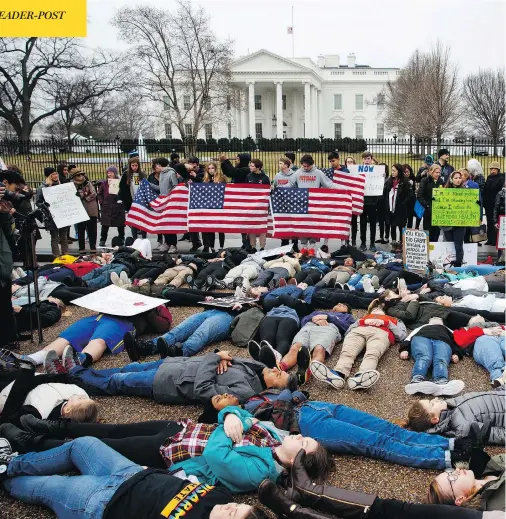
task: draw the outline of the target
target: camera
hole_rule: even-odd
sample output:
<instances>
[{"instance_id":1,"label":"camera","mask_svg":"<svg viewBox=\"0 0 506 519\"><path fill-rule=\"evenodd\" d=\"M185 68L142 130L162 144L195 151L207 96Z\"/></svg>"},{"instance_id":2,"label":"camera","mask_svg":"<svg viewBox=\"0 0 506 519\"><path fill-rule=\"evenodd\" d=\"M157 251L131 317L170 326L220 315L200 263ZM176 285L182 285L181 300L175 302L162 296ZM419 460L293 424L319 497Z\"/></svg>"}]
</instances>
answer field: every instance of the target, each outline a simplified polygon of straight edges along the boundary
<instances>
[{"instance_id":1,"label":"camera","mask_svg":"<svg viewBox=\"0 0 506 519\"><path fill-rule=\"evenodd\" d=\"M44 203L39 204L37 209L27 214L21 224L20 229L20 235L29 234L38 228L37 221L41 223L43 227L41 228L46 228L51 225L52 219L49 209L49 204L46 202L42 202Z\"/></svg>"}]
</instances>

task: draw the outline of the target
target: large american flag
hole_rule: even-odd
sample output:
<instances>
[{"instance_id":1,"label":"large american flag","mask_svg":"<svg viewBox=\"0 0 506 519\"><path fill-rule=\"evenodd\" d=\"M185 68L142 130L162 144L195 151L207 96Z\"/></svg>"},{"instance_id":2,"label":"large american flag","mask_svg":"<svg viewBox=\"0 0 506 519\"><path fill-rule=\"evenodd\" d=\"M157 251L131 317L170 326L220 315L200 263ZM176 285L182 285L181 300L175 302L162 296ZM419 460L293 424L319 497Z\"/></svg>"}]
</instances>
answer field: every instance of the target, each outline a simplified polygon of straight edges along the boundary
<instances>
[{"instance_id":1,"label":"large american flag","mask_svg":"<svg viewBox=\"0 0 506 519\"><path fill-rule=\"evenodd\" d=\"M188 208L188 226L190 232L211 232L260 234L266 232L269 201L270 186L253 184L193 183L190 188L190 196Z\"/></svg>"},{"instance_id":2,"label":"large american flag","mask_svg":"<svg viewBox=\"0 0 506 519\"><path fill-rule=\"evenodd\" d=\"M303 237L326 238L332 238L345 240L349 238L352 212L352 196L342 190L317 188L284 188L274 190L271 195L272 231L272 236L278 238Z\"/></svg>"},{"instance_id":3,"label":"large american flag","mask_svg":"<svg viewBox=\"0 0 506 519\"><path fill-rule=\"evenodd\" d=\"M187 214L188 208L188 189L185 184L180 184L173 189L169 195L157 196L151 189L148 181L144 178L140 184L129 212L127 213L126 225L137 228L152 234L174 234L187 232L188 228Z\"/></svg>"},{"instance_id":4,"label":"large american flag","mask_svg":"<svg viewBox=\"0 0 506 519\"><path fill-rule=\"evenodd\" d=\"M340 170L334 170L333 181L334 183L338 184L340 190L350 194L352 198L352 207L353 205L352 214L355 215L361 215L363 211L364 201L364 191L366 178L364 174L357 174L348 172L344 172Z\"/></svg>"}]
</instances>

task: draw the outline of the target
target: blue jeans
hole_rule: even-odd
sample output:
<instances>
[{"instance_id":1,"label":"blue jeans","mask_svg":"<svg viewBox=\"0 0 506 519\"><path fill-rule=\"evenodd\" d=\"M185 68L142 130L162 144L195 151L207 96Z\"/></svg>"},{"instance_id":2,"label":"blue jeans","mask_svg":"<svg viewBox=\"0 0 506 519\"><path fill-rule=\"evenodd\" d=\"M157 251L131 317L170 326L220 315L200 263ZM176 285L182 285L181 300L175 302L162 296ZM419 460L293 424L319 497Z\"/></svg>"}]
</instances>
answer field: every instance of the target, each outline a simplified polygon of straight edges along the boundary
<instances>
[{"instance_id":1,"label":"blue jeans","mask_svg":"<svg viewBox=\"0 0 506 519\"><path fill-rule=\"evenodd\" d=\"M446 343L439 340L431 339L420 336L415 336L411 341L411 355L415 362L412 371L412 376L422 375L425 378L432 364L432 377L434 381L448 381L448 367L451 359L452 351L450 346Z\"/></svg>"},{"instance_id":2,"label":"blue jeans","mask_svg":"<svg viewBox=\"0 0 506 519\"><path fill-rule=\"evenodd\" d=\"M115 272L119 275L122 271L127 269L124 265L116 264L108 264L93 270L87 274L82 278L86 283L88 287L93 288L104 288L112 284L110 277L111 272Z\"/></svg>"},{"instance_id":3,"label":"blue jeans","mask_svg":"<svg viewBox=\"0 0 506 519\"><path fill-rule=\"evenodd\" d=\"M492 273L505 268L500 266L488 265L483 264L481 265L468 265L461 267L452 267L452 271L453 270L457 272L461 272L476 271L479 275L484 276L488 274Z\"/></svg>"},{"instance_id":4,"label":"blue jeans","mask_svg":"<svg viewBox=\"0 0 506 519\"><path fill-rule=\"evenodd\" d=\"M78 378L87 384L98 389L109 395L117 395L121 394L125 395L145 397L151 397L154 379L159 366L163 363L163 360L146 363L132 363L120 368L116 368L100 370L89 369L78 366L74 368L70 371L70 375Z\"/></svg>"},{"instance_id":5,"label":"blue jeans","mask_svg":"<svg viewBox=\"0 0 506 519\"><path fill-rule=\"evenodd\" d=\"M450 467L450 455L449 450L452 445L453 441L441 436L409 431L390 422L369 414L343 405L320 402L307 402L300 407L299 416L299 426L302 435L314 438L332 452L358 455L380 459L412 467L443 470Z\"/></svg>"},{"instance_id":6,"label":"blue jeans","mask_svg":"<svg viewBox=\"0 0 506 519\"><path fill-rule=\"evenodd\" d=\"M350 286L355 286L361 281L362 277L362 275L358 273L354 273L349 279L347 284Z\"/></svg>"},{"instance_id":7,"label":"blue jeans","mask_svg":"<svg viewBox=\"0 0 506 519\"><path fill-rule=\"evenodd\" d=\"M207 345L224 339L228 337L230 333L230 328L233 318L231 314L227 312L219 310L208 310L193 315L185 320L180 324L162 336L170 346L179 343L183 343L183 353L185 357L189 357L198 353Z\"/></svg>"},{"instance_id":8,"label":"blue jeans","mask_svg":"<svg viewBox=\"0 0 506 519\"><path fill-rule=\"evenodd\" d=\"M120 486L135 474L143 470L141 466L133 463L97 439L90 437L82 437L50 450L36 453L34 452L15 457L10 463L8 469L9 478L4 483L6 490L14 497L26 503L45 506L53 510L59 519L102 519L104 509ZM83 475L70 477L57 475L77 470Z\"/></svg>"},{"instance_id":9,"label":"blue jeans","mask_svg":"<svg viewBox=\"0 0 506 519\"><path fill-rule=\"evenodd\" d=\"M483 335L476 340L473 351L473 357L475 361L489 372L491 381L492 381L501 377L505 369L506 365L505 361L506 355L506 341L505 337L496 337Z\"/></svg>"}]
</instances>

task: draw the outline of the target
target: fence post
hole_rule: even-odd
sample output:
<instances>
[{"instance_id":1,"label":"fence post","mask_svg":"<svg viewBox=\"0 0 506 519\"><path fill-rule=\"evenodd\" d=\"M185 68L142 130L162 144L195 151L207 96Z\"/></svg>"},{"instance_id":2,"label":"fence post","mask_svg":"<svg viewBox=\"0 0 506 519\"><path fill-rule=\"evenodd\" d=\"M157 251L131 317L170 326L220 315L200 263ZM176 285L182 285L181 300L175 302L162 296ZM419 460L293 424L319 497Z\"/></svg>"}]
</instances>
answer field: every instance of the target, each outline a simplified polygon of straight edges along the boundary
<instances>
[{"instance_id":1,"label":"fence post","mask_svg":"<svg viewBox=\"0 0 506 519\"><path fill-rule=\"evenodd\" d=\"M475 151L474 146L475 148L475 138L473 135L471 138L471 150L470 154L473 158L474 157Z\"/></svg>"},{"instance_id":2,"label":"fence post","mask_svg":"<svg viewBox=\"0 0 506 519\"><path fill-rule=\"evenodd\" d=\"M397 147L397 135L395 134L393 135L394 145L394 154L396 164L398 162Z\"/></svg>"},{"instance_id":3,"label":"fence post","mask_svg":"<svg viewBox=\"0 0 506 519\"><path fill-rule=\"evenodd\" d=\"M56 146L56 140L53 134L51 137L51 142L53 158L53 163L55 168L57 167L57 163Z\"/></svg>"},{"instance_id":4,"label":"fence post","mask_svg":"<svg viewBox=\"0 0 506 519\"><path fill-rule=\"evenodd\" d=\"M116 134L115 140L117 149L118 161L118 167L119 165L118 171L121 175L121 173L123 169L122 167L121 152L120 143L121 145L121 139L118 134L117 136Z\"/></svg>"}]
</instances>

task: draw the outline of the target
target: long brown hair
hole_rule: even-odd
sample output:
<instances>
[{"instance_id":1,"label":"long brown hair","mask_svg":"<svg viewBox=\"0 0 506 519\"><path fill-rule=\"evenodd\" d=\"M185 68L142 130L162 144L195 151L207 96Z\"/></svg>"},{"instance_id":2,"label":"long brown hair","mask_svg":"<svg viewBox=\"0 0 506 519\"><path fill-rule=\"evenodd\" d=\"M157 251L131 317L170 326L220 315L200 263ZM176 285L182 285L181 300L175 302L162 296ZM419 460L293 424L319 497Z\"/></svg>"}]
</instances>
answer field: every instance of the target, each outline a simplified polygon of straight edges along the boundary
<instances>
[{"instance_id":1,"label":"long brown hair","mask_svg":"<svg viewBox=\"0 0 506 519\"><path fill-rule=\"evenodd\" d=\"M129 185L133 177L133 171L130 164L137 163L139 167L137 172L141 178L141 165L140 161L138 157L132 157L128 159L128 160L127 179L127 184Z\"/></svg>"},{"instance_id":2,"label":"long brown hair","mask_svg":"<svg viewBox=\"0 0 506 519\"><path fill-rule=\"evenodd\" d=\"M439 504L452 505L456 506L455 499L452 494L445 494L442 490L438 482L434 479L429 486L427 497L427 504ZM484 487L474 487L464 501L459 505L462 508L481 510L481 498L480 494L483 488Z\"/></svg>"},{"instance_id":3,"label":"long brown hair","mask_svg":"<svg viewBox=\"0 0 506 519\"><path fill-rule=\"evenodd\" d=\"M207 182L226 183L226 178L222 171L218 167L216 163L212 162L209 162L205 167L205 173L203 181ZM214 166L215 170L215 174L211 177L209 173L209 166Z\"/></svg>"},{"instance_id":4,"label":"long brown hair","mask_svg":"<svg viewBox=\"0 0 506 519\"><path fill-rule=\"evenodd\" d=\"M408 412L407 419L398 419L394 420L394 423L404 428L410 429L414 431L421 432L429 429L432 424L431 421L431 416L429 412L423 407L419 401L416 401L411 407Z\"/></svg>"}]
</instances>

